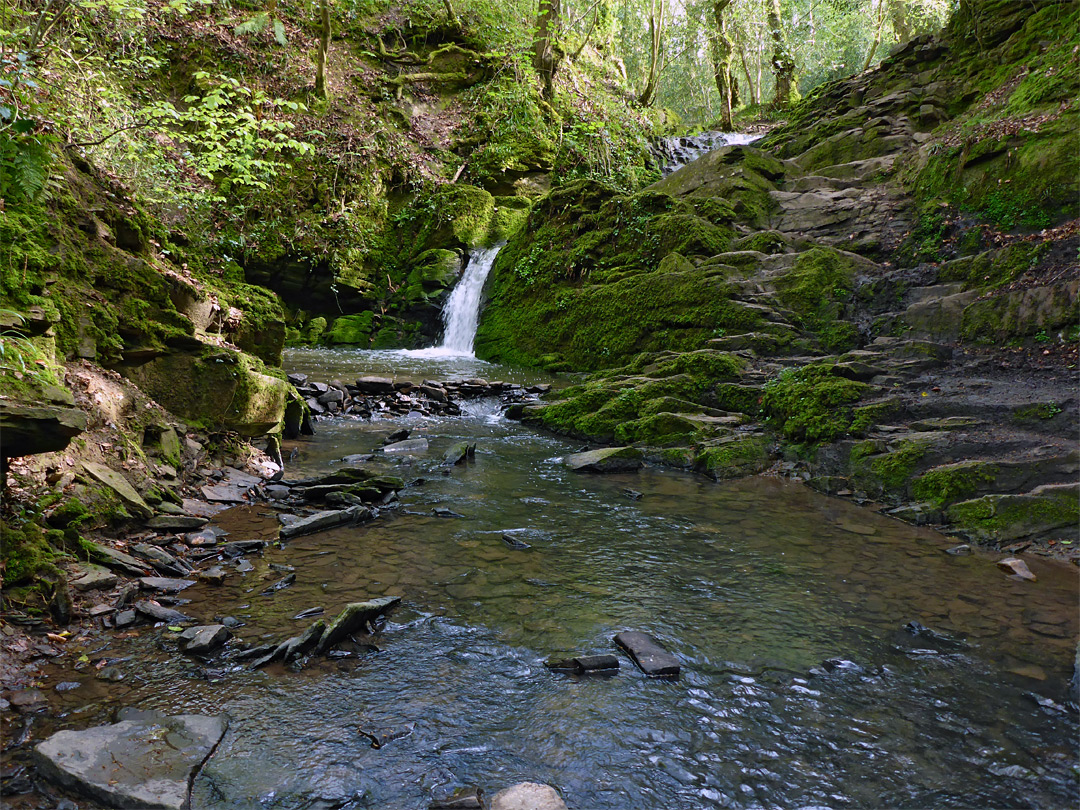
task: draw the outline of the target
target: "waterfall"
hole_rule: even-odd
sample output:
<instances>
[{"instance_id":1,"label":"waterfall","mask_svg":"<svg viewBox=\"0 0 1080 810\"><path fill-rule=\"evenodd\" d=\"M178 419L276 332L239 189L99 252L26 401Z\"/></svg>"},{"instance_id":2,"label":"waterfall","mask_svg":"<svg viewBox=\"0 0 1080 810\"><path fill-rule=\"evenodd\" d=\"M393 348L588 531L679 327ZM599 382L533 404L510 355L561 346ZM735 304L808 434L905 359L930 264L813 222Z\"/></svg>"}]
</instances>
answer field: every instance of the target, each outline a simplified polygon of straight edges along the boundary
<instances>
[{"instance_id":1,"label":"waterfall","mask_svg":"<svg viewBox=\"0 0 1080 810\"><path fill-rule=\"evenodd\" d=\"M477 329L482 289L502 245L471 250L462 276L451 292L442 311L442 317L445 327L442 343L438 346L412 353L432 357L442 356L473 357L473 343Z\"/></svg>"},{"instance_id":2,"label":"waterfall","mask_svg":"<svg viewBox=\"0 0 1080 810\"><path fill-rule=\"evenodd\" d=\"M666 176L709 152L728 145L742 145L751 143L762 136L746 133L726 133L715 131L708 131L692 136L668 137L660 139L653 148L662 166L662 175Z\"/></svg>"}]
</instances>

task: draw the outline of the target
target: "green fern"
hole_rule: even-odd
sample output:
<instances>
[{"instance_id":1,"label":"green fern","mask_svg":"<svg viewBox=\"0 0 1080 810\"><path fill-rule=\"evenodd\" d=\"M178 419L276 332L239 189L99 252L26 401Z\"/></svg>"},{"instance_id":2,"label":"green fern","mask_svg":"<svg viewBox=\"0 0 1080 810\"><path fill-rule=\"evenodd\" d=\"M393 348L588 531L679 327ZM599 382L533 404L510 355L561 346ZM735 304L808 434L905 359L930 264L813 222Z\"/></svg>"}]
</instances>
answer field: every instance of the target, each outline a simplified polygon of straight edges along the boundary
<instances>
[{"instance_id":1,"label":"green fern","mask_svg":"<svg viewBox=\"0 0 1080 810\"><path fill-rule=\"evenodd\" d=\"M22 198L32 202L38 200L48 183L51 154L47 146L36 137L13 137L0 134L0 197L14 200Z\"/></svg>"}]
</instances>

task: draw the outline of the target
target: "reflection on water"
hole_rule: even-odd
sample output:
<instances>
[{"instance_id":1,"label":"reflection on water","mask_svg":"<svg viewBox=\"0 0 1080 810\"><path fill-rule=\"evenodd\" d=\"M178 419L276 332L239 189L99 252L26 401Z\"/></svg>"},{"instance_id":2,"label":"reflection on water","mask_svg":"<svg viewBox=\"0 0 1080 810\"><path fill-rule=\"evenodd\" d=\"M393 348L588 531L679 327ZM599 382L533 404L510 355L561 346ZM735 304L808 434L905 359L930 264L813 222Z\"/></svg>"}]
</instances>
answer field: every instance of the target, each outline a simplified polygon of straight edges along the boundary
<instances>
[{"instance_id":1,"label":"reflection on water","mask_svg":"<svg viewBox=\"0 0 1080 810\"><path fill-rule=\"evenodd\" d=\"M373 523L297 539L254 560L255 569L216 589L198 584L192 606L201 617L232 615L247 623L238 634L252 644L293 634L307 624L289 617L314 606L332 614L347 602L394 593L405 599L375 648L343 660L319 660L301 672L225 670L178 658L159 629L113 644L109 654L144 656L159 662L143 678L120 685L119 702L180 712L227 712L234 720L228 736L195 785L195 806L207 808L422 808L434 794L475 783L490 792L522 779L555 784L573 808L834 807L1062 807L1076 797L1076 717L1042 710L1026 692L1061 699L1077 634L1075 570L1048 561L1030 560L1037 584L1008 580L985 554L954 558L943 553L950 541L776 479L755 479L723 484L668 471L597 477L569 474L558 460L576 446L498 419L491 411L451 420L412 420L413 429L431 441L428 456L378 459L388 469L418 484L403 491L401 508ZM576 680L543 668L548 655L613 651L612 635L627 628L651 632L681 659L684 676L677 682L647 681L625 657L616 678ZM290 478L325 469L348 453L371 452L395 423L325 422L289 471ZM444 449L463 438L477 441L475 462L447 471L439 465ZM282 574L270 564L295 566L297 584L268 597L257 594ZM949 635L946 639L915 637L902 628L913 619ZM230 525L234 538L273 517L250 513ZM68 717L71 725L87 725L111 702ZM360 730L395 737L376 750ZM827 673L818 667L832 657L854 662ZM73 708L89 700L81 689L62 698ZM441 505L465 516L453 520L433 515ZM511 549L504 533L531 546Z\"/></svg>"}]
</instances>

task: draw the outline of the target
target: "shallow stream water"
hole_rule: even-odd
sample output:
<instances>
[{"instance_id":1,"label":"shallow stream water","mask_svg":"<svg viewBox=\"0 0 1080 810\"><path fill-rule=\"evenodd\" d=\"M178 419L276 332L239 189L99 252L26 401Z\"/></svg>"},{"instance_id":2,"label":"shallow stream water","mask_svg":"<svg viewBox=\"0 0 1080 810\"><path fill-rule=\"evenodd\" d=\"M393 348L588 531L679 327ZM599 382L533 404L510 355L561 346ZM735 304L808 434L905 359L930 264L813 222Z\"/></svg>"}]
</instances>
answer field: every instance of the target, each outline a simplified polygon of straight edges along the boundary
<instances>
[{"instance_id":1,"label":"shallow stream water","mask_svg":"<svg viewBox=\"0 0 1080 810\"><path fill-rule=\"evenodd\" d=\"M199 618L233 615L247 624L237 632L246 641L278 640L307 626L289 617L314 606L333 616L345 603L390 594L404 599L373 646L348 659L315 661L301 672L203 665L178 655L164 627L110 642L107 655L125 656L136 677L111 685L83 676L85 687L57 697L66 727L84 727L126 704L178 713L228 713L231 730L194 785L194 808L420 808L459 785L479 785L489 793L525 779L552 784L573 810L740 807L1066 807L1076 803L1077 718L1037 704L1040 697L1062 701L1078 637L1076 568L1032 558L1037 583L1009 580L988 555L948 556L951 540L772 477L720 483L663 469L600 477L570 473L558 460L579 446L502 419L495 402L475 402L460 419L320 422L287 471L290 479L331 469L344 454L369 452L403 422L431 441L428 455L380 461L387 470L417 484L401 492L401 506L368 524L299 538L253 559L256 568L216 588L200 584L186 591ZM320 380L390 372L399 378L469 377L528 382L531 376L466 358L438 360L392 353L308 351L291 353L286 365ZM548 656L615 651L611 636L622 630L647 631L680 658L679 681L647 680L624 655L617 676L579 679L545 669ZM237 540L275 521L272 509L245 507L224 520ZM462 438L477 442L476 457L464 467L441 468L442 451ZM258 593L282 575L270 564L295 566L296 584L267 597ZM903 628L914 619L950 638L914 637ZM833 657L850 661L829 673L809 674ZM435 517L434 507L447 507L464 517ZM387 741L375 749L361 730ZM511 549L504 535L531 547Z\"/></svg>"}]
</instances>

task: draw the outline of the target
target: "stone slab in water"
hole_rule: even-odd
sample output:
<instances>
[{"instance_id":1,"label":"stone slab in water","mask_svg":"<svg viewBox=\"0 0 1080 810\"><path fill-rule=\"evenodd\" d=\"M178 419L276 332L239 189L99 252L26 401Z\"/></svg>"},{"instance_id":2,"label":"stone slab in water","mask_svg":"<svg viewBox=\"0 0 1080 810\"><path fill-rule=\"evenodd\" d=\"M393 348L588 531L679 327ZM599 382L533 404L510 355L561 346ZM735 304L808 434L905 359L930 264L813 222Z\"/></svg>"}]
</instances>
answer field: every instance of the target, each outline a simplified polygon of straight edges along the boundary
<instances>
[{"instance_id":1,"label":"stone slab in water","mask_svg":"<svg viewBox=\"0 0 1080 810\"><path fill-rule=\"evenodd\" d=\"M140 577L139 581L142 588L167 593L176 593L185 589L195 584L195 580L161 577Z\"/></svg>"},{"instance_id":2,"label":"stone slab in water","mask_svg":"<svg viewBox=\"0 0 1080 810\"><path fill-rule=\"evenodd\" d=\"M371 376L367 376L357 379L356 386L362 394L386 394L394 392L394 381L390 378Z\"/></svg>"},{"instance_id":3,"label":"stone slab in water","mask_svg":"<svg viewBox=\"0 0 1080 810\"><path fill-rule=\"evenodd\" d=\"M365 519L371 515L370 509L360 506L355 506L340 510L320 512L282 527L280 533L282 540Z\"/></svg>"},{"instance_id":4,"label":"stone slab in water","mask_svg":"<svg viewBox=\"0 0 1080 810\"><path fill-rule=\"evenodd\" d=\"M385 597L364 602L348 604L327 627L317 645L316 652L323 653L339 642L355 632L367 632L369 624L400 603L401 597Z\"/></svg>"},{"instance_id":5,"label":"stone slab in water","mask_svg":"<svg viewBox=\"0 0 1080 810\"><path fill-rule=\"evenodd\" d=\"M386 445L382 448L384 453L396 453L417 454L426 453L428 449L428 443L427 439L421 438L410 439Z\"/></svg>"},{"instance_id":6,"label":"stone slab in water","mask_svg":"<svg viewBox=\"0 0 1080 810\"><path fill-rule=\"evenodd\" d=\"M195 774L212 753L224 734L227 726L224 718L194 715L169 716L153 716L80 731L64 730L54 734L35 748L34 755L40 772L51 782L112 807L123 808L152 808L156 810L182 810L189 806L189 787Z\"/></svg>"},{"instance_id":7,"label":"stone slab in water","mask_svg":"<svg viewBox=\"0 0 1080 810\"><path fill-rule=\"evenodd\" d=\"M575 471L604 473L634 471L643 466L643 456L640 450L632 447L618 447L614 448L603 448L567 456L563 461L566 466Z\"/></svg>"},{"instance_id":8,"label":"stone slab in water","mask_svg":"<svg viewBox=\"0 0 1080 810\"><path fill-rule=\"evenodd\" d=\"M207 518L187 515L159 515L146 522L146 527L153 529L176 530L189 530L201 528L207 523Z\"/></svg>"},{"instance_id":9,"label":"stone slab in water","mask_svg":"<svg viewBox=\"0 0 1080 810\"><path fill-rule=\"evenodd\" d=\"M186 630L180 635L178 644L181 651L190 654L203 654L211 651L224 644L233 635L223 624L215 624L193 627Z\"/></svg>"},{"instance_id":10,"label":"stone slab in water","mask_svg":"<svg viewBox=\"0 0 1080 810\"><path fill-rule=\"evenodd\" d=\"M644 633L632 631L617 634L614 639L615 643L626 651L640 668L648 677L665 678L677 678L680 672L680 664L677 658L663 647L654 638Z\"/></svg>"},{"instance_id":11,"label":"stone slab in water","mask_svg":"<svg viewBox=\"0 0 1080 810\"><path fill-rule=\"evenodd\" d=\"M567 807L555 789L548 785L528 782L523 782L500 791L491 799L490 810L567 810Z\"/></svg>"}]
</instances>

